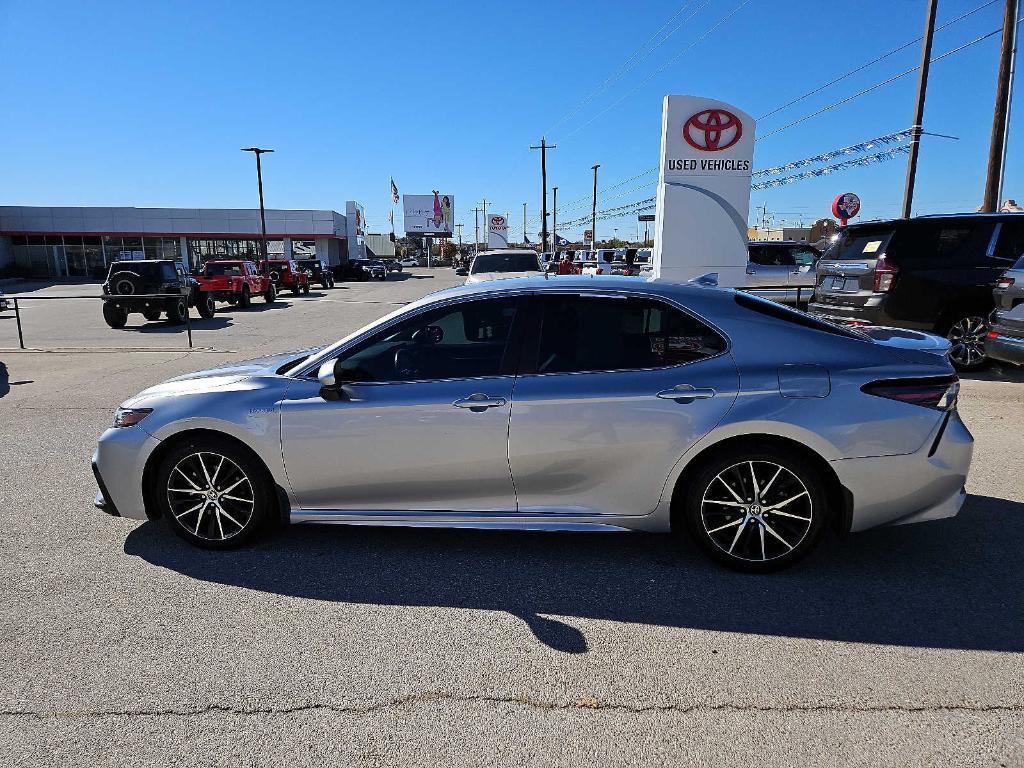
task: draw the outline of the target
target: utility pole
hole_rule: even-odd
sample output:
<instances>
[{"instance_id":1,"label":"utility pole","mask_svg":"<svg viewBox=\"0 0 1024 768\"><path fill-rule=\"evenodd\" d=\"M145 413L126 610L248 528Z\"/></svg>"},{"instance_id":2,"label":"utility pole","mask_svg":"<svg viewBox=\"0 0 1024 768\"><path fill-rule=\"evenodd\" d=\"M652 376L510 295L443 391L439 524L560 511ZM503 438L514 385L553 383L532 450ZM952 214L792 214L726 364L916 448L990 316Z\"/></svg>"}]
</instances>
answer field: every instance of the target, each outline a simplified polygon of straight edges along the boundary
<instances>
[{"instance_id":1,"label":"utility pole","mask_svg":"<svg viewBox=\"0 0 1024 768\"><path fill-rule=\"evenodd\" d=\"M464 225L463 223L459 223L455 225L458 231L458 235L459 251L461 256L462 244L463 246L462 235L462 230Z\"/></svg>"},{"instance_id":2,"label":"utility pole","mask_svg":"<svg viewBox=\"0 0 1024 768\"><path fill-rule=\"evenodd\" d=\"M556 145L548 145L543 135L539 146L531 146L530 149L534 150L539 149L541 153L542 196L542 210L541 214L542 226L541 232L542 246L542 253L547 251L547 194L546 171L546 154L547 150L556 148Z\"/></svg>"},{"instance_id":3,"label":"utility pole","mask_svg":"<svg viewBox=\"0 0 1024 768\"><path fill-rule=\"evenodd\" d=\"M911 129L911 139L908 159L904 198L902 210L902 218L909 218L911 214L920 141L923 130L923 115L934 31L937 0L928 0L921 61L913 122Z\"/></svg>"},{"instance_id":4,"label":"utility pole","mask_svg":"<svg viewBox=\"0 0 1024 768\"><path fill-rule=\"evenodd\" d=\"M558 248L557 235L557 186L552 187L553 195L552 214L553 218L552 229L552 245L553 261L557 261L557 252Z\"/></svg>"},{"instance_id":5,"label":"utility pole","mask_svg":"<svg viewBox=\"0 0 1024 768\"><path fill-rule=\"evenodd\" d=\"M1002 33L999 67L987 172L982 211L991 212L998 210L1002 193L1010 108L1012 97L1016 50L1016 38L1018 7L1018 0L1006 0Z\"/></svg>"},{"instance_id":6,"label":"utility pole","mask_svg":"<svg viewBox=\"0 0 1024 768\"><path fill-rule=\"evenodd\" d=\"M478 255L479 249L479 214L480 210L479 206L474 208L475 222L475 228L474 251L474 256Z\"/></svg>"},{"instance_id":7,"label":"utility pole","mask_svg":"<svg viewBox=\"0 0 1024 768\"><path fill-rule=\"evenodd\" d=\"M252 152L255 154L257 171L261 226L261 254L263 265L265 267L268 257L267 248L265 214L261 167L261 155L265 153L271 153L275 150L255 147L243 148L240 151Z\"/></svg>"},{"instance_id":8,"label":"utility pole","mask_svg":"<svg viewBox=\"0 0 1024 768\"><path fill-rule=\"evenodd\" d=\"M487 200L484 198L482 202L482 213L484 228L484 234L485 250L489 249L489 225L487 215Z\"/></svg>"},{"instance_id":9,"label":"utility pole","mask_svg":"<svg viewBox=\"0 0 1024 768\"><path fill-rule=\"evenodd\" d=\"M525 246L528 240L527 233L527 204L525 201L523 204L523 245Z\"/></svg>"},{"instance_id":10,"label":"utility pole","mask_svg":"<svg viewBox=\"0 0 1024 768\"><path fill-rule=\"evenodd\" d=\"M597 191L598 169L600 168L600 164L596 164L592 166L593 174L593 187L592 210L592 227L591 231L592 235L591 244L591 248L596 252L597 246L596 219L596 203Z\"/></svg>"}]
</instances>

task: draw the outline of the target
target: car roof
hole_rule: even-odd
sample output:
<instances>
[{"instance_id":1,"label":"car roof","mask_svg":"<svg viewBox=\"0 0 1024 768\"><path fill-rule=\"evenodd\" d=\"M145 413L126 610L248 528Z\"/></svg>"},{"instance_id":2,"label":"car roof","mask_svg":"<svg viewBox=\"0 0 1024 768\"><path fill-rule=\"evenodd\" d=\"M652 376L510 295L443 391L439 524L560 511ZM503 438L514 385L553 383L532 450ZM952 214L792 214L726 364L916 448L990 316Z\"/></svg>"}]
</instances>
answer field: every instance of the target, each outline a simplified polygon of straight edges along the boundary
<instances>
[{"instance_id":1,"label":"car roof","mask_svg":"<svg viewBox=\"0 0 1024 768\"><path fill-rule=\"evenodd\" d=\"M440 298L525 292L563 293L568 292L609 293L642 293L680 299L689 298L696 300L704 299L714 295L733 296L733 290L675 282L661 279L645 281L630 277L606 275L572 275L549 277L544 274L533 276L509 278L452 287L428 295L419 301L431 302Z\"/></svg>"},{"instance_id":2,"label":"car roof","mask_svg":"<svg viewBox=\"0 0 1024 768\"><path fill-rule=\"evenodd\" d=\"M527 255L538 256L537 252L529 249L494 249L492 250L482 251L476 255Z\"/></svg>"}]
</instances>

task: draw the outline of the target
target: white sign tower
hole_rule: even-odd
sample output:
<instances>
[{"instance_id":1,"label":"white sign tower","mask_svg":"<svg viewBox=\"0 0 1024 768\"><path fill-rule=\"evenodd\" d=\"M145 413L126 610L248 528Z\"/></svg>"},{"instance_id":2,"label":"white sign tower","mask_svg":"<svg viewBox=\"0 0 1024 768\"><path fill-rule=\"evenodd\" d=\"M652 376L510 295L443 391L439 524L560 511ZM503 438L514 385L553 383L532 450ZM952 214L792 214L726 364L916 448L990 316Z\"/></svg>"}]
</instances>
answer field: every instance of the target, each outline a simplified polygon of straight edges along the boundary
<instances>
[{"instance_id":1,"label":"white sign tower","mask_svg":"<svg viewBox=\"0 0 1024 768\"><path fill-rule=\"evenodd\" d=\"M654 277L683 281L715 272L720 286L743 285L747 260L747 231L755 121L743 111L721 101L696 96L666 96L664 100L660 171L656 202L655 246L653 255Z\"/></svg>"}]
</instances>

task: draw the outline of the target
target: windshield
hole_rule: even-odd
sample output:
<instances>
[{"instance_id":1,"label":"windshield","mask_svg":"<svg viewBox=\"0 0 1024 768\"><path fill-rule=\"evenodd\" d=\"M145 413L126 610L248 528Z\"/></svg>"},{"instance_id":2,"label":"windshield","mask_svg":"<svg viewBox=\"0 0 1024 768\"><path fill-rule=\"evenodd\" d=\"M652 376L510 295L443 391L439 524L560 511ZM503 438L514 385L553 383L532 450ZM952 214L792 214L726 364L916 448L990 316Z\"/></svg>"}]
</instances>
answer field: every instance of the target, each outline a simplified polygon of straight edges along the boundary
<instances>
[{"instance_id":1,"label":"windshield","mask_svg":"<svg viewBox=\"0 0 1024 768\"><path fill-rule=\"evenodd\" d=\"M225 275L232 276L239 276L243 274L242 268L240 264L215 263L208 263L205 267L205 274L208 276L221 276Z\"/></svg>"},{"instance_id":2,"label":"windshield","mask_svg":"<svg viewBox=\"0 0 1024 768\"><path fill-rule=\"evenodd\" d=\"M471 270L473 274L500 272L521 272L540 271L537 255L532 254L481 254L475 259Z\"/></svg>"}]
</instances>

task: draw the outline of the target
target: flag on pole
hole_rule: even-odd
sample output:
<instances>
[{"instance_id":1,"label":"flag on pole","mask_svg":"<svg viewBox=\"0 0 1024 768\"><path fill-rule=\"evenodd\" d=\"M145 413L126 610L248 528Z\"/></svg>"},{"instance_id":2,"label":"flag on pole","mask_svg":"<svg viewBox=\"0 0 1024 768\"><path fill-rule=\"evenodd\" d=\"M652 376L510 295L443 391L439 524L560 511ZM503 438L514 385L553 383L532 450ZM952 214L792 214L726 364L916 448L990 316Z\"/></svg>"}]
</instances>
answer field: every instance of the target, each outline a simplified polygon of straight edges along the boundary
<instances>
[{"instance_id":1,"label":"flag on pole","mask_svg":"<svg viewBox=\"0 0 1024 768\"><path fill-rule=\"evenodd\" d=\"M391 194L393 203L397 204L399 201L399 194L398 189L392 177L390 181L391 189Z\"/></svg>"},{"instance_id":2,"label":"flag on pole","mask_svg":"<svg viewBox=\"0 0 1024 768\"><path fill-rule=\"evenodd\" d=\"M392 225L394 222L394 211L392 210L390 211L389 212L389 221Z\"/></svg>"}]
</instances>

